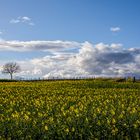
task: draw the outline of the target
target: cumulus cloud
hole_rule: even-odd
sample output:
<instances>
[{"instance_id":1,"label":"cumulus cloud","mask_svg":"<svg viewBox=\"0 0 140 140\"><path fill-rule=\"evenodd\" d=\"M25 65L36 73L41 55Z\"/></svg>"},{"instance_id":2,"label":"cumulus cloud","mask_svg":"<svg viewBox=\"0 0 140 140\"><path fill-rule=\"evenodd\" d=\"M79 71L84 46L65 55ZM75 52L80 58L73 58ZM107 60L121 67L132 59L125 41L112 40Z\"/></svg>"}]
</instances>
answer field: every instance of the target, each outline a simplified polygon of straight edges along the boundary
<instances>
[{"instance_id":1,"label":"cumulus cloud","mask_svg":"<svg viewBox=\"0 0 140 140\"><path fill-rule=\"evenodd\" d=\"M22 68L22 72L18 74L20 75L18 76L27 77L38 77L45 78L60 77L58 78L67 77L67 78L74 77L95 77L93 76L113 77L128 76L135 75L140 77L140 48L126 48L121 44L106 44L102 43L94 44L87 42L81 43L77 42L65 41L56 40L58 41L31 41L27 42L11 41L6 41L2 43L0 43L0 50L12 50L29 51L33 51L35 50L40 51L44 51L46 52L46 56L43 57L33 58L29 60L23 61L18 61ZM46 51L50 51L52 55L48 55Z\"/></svg>"},{"instance_id":2,"label":"cumulus cloud","mask_svg":"<svg viewBox=\"0 0 140 140\"><path fill-rule=\"evenodd\" d=\"M32 21L32 19L26 16L22 16L24 17L17 17L16 19L12 19L11 18L10 23L15 24L20 23L24 23L32 26L35 25Z\"/></svg>"},{"instance_id":3,"label":"cumulus cloud","mask_svg":"<svg viewBox=\"0 0 140 140\"><path fill-rule=\"evenodd\" d=\"M68 53L62 52L54 52L53 55L49 56L45 56L40 58L35 58L28 61L25 61L21 64L24 68L24 72L21 72L25 75L29 74L30 75L47 78L58 77L60 78L65 77L69 78L72 77L92 77L96 76L111 77L130 76L133 75L140 76L140 49L129 49L123 48L121 44L109 44L111 45L101 43L97 44L94 45L88 42L84 42L86 43L80 43L83 45L79 48L78 52L73 52Z\"/></svg>"},{"instance_id":4,"label":"cumulus cloud","mask_svg":"<svg viewBox=\"0 0 140 140\"><path fill-rule=\"evenodd\" d=\"M115 32L117 32L121 30L120 27L112 27L111 26L110 31Z\"/></svg>"}]
</instances>

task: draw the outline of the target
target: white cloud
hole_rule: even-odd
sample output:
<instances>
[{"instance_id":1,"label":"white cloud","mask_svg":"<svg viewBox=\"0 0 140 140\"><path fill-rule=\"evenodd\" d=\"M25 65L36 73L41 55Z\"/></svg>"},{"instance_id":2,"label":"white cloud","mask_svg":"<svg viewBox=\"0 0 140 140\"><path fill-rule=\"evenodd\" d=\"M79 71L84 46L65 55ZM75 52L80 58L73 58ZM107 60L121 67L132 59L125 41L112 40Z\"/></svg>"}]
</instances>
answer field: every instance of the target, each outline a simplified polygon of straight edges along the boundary
<instances>
[{"instance_id":1,"label":"white cloud","mask_svg":"<svg viewBox=\"0 0 140 140\"><path fill-rule=\"evenodd\" d=\"M11 22L10 23L16 24L14 23L19 23L21 21L18 19L13 19L9 21Z\"/></svg>"},{"instance_id":2,"label":"white cloud","mask_svg":"<svg viewBox=\"0 0 140 140\"><path fill-rule=\"evenodd\" d=\"M22 16L24 17L17 17L16 19L12 19L11 18L10 23L15 24L20 23L24 23L32 26L35 25L32 21L32 19L26 16Z\"/></svg>"},{"instance_id":3,"label":"white cloud","mask_svg":"<svg viewBox=\"0 0 140 140\"><path fill-rule=\"evenodd\" d=\"M115 32L117 32L121 30L120 27L112 27L111 26L110 31Z\"/></svg>"},{"instance_id":4,"label":"white cloud","mask_svg":"<svg viewBox=\"0 0 140 140\"><path fill-rule=\"evenodd\" d=\"M1 40L0 43L0 51L21 51L19 52L26 51L47 51L51 52L62 51L74 48L78 48L82 45L81 44L77 42L67 41L55 40L57 41L9 41Z\"/></svg>"},{"instance_id":5,"label":"white cloud","mask_svg":"<svg viewBox=\"0 0 140 140\"><path fill-rule=\"evenodd\" d=\"M136 55L134 51L129 51L128 49L120 48L119 49L120 44L118 44L118 48L113 45L108 45L102 44L101 48L101 43L96 45L93 45L87 42L85 42L81 48L80 48L78 53L68 54L58 53L52 56L46 56L42 58L38 58L30 60L30 66L32 66L31 72L29 72L34 74L34 71L39 70L39 75L37 76L42 76L46 78L49 77L66 77L85 76L123 76L133 74L140 75L140 61L139 63L140 52ZM115 46L117 46L117 44L115 44Z\"/></svg>"},{"instance_id":6,"label":"white cloud","mask_svg":"<svg viewBox=\"0 0 140 140\"><path fill-rule=\"evenodd\" d=\"M34 58L29 60L23 61L16 61L21 65L22 69L22 72L17 76L26 77L42 77L46 78L53 77L75 77L98 76L125 76L132 75L132 74L140 77L140 48L134 48L128 49L123 47L122 44L106 44L102 43L96 44L95 45L88 42L80 43L79 42L63 41L58 40L56 41L31 41L27 42L11 41L6 41L2 43L0 43L0 51L5 46L4 50L15 50L13 51L20 49L20 51L33 51L35 50L40 51L50 51L52 55L47 55L47 52L46 52L46 56L38 58ZM76 51L71 50L72 48L78 50Z\"/></svg>"},{"instance_id":7,"label":"white cloud","mask_svg":"<svg viewBox=\"0 0 140 140\"><path fill-rule=\"evenodd\" d=\"M18 18L22 20L22 22L26 22L31 20L32 19L26 16Z\"/></svg>"},{"instance_id":8,"label":"white cloud","mask_svg":"<svg viewBox=\"0 0 140 140\"><path fill-rule=\"evenodd\" d=\"M0 66L0 71L4 70L3 69L3 66Z\"/></svg>"}]
</instances>

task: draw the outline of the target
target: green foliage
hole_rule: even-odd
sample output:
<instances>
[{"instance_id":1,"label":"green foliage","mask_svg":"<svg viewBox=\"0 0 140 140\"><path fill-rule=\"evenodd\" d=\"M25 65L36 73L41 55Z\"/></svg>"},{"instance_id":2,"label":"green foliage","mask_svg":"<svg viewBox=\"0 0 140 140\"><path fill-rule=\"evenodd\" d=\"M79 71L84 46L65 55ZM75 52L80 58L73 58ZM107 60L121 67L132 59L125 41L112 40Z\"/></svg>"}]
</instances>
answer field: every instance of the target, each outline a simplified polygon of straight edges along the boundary
<instances>
[{"instance_id":1,"label":"green foliage","mask_svg":"<svg viewBox=\"0 0 140 140\"><path fill-rule=\"evenodd\" d=\"M56 81L26 82L4 82L0 83L0 139L46 139L51 140L58 139L64 139L69 140L74 139L86 139L90 140L97 139L140 139L140 83L134 83L134 84L127 82L122 83L107 81L106 82L99 80L87 80L71 81L68 80L64 81Z\"/></svg>"}]
</instances>

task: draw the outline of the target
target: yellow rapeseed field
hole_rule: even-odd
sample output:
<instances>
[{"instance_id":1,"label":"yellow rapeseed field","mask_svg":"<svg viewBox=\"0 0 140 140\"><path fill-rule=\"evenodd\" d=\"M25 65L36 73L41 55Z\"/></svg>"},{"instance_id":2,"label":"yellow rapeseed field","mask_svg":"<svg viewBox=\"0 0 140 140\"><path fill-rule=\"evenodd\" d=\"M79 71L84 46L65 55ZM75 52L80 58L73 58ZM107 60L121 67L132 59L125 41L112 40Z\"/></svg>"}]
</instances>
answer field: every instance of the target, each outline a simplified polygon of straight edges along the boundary
<instances>
[{"instance_id":1,"label":"yellow rapeseed field","mask_svg":"<svg viewBox=\"0 0 140 140\"><path fill-rule=\"evenodd\" d=\"M9 139L18 139L16 140L25 139L37 139L41 140L45 139L52 140L56 139L77 140L82 140L89 139L87 140L110 139L116 139L120 140L127 139L140 140L140 83L130 83L126 82L122 83L93 80L65 80L63 81L49 81L27 82L6 82L0 83L0 139L4 140Z\"/></svg>"}]
</instances>

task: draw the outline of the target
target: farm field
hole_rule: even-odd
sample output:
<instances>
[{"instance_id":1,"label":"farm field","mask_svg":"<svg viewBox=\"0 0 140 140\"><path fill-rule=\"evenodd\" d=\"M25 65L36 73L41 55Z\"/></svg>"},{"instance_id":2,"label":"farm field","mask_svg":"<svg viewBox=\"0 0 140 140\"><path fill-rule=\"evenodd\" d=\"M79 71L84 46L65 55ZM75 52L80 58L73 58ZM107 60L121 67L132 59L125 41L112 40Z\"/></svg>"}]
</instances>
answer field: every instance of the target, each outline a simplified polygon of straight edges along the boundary
<instances>
[{"instance_id":1,"label":"farm field","mask_svg":"<svg viewBox=\"0 0 140 140\"><path fill-rule=\"evenodd\" d=\"M4 140L7 139L28 139L37 139L41 140L45 139L50 140L58 139L60 140L64 139L69 140L80 140L86 139L90 140L107 139L116 139L120 140L127 139L140 140L140 83L107 81L97 80L65 80L63 81L47 81L25 82L0 82L0 139Z\"/></svg>"}]
</instances>

